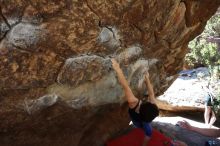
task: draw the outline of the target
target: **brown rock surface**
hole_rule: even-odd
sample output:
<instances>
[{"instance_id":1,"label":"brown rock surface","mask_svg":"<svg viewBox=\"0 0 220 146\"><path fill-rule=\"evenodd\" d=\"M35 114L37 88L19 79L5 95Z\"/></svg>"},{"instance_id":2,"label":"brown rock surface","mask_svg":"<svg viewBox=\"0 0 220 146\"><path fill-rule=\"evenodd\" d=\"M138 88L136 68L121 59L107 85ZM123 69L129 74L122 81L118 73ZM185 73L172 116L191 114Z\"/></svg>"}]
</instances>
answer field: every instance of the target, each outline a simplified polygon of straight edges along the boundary
<instances>
[{"instance_id":1,"label":"brown rock surface","mask_svg":"<svg viewBox=\"0 0 220 146\"><path fill-rule=\"evenodd\" d=\"M206 0L200 1L182 0L150 0L146 1L138 0L111 1L107 0L86 0L82 1L74 0L0 0L0 117L0 136L1 145L67 145L80 146L91 145L98 146L103 144L105 140L109 138L123 128L127 127L128 118L123 98L123 92L111 67L110 58L115 57L120 63L135 94L140 96L144 91L142 85L144 72L149 71L157 95L161 94L172 82L175 78L175 74L182 68L184 56L187 52L187 45L189 41L202 32L207 20L214 14L220 4L220 0Z\"/></svg>"}]
</instances>

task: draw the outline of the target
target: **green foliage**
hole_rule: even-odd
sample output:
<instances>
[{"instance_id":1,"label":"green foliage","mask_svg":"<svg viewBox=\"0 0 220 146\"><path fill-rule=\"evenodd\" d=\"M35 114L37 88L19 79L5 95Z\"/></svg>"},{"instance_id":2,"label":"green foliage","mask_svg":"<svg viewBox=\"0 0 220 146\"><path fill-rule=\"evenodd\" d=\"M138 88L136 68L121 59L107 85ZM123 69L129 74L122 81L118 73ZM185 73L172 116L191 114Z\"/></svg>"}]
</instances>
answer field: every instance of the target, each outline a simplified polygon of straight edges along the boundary
<instances>
[{"instance_id":1,"label":"green foliage","mask_svg":"<svg viewBox=\"0 0 220 146\"><path fill-rule=\"evenodd\" d=\"M214 99L212 105L213 105L212 108L215 113L219 118L220 116L220 88L218 88L217 95Z\"/></svg>"},{"instance_id":2,"label":"green foliage","mask_svg":"<svg viewBox=\"0 0 220 146\"><path fill-rule=\"evenodd\" d=\"M217 14L215 15L211 18L210 19L207 23L207 24L203 33L201 34L206 37L215 36L219 37L220 35L220 14Z\"/></svg>"},{"instance_id":3,"label":"green foliage","mask_svg":"<svg viewBox=\"0 0 220 146\"><path fill-rule=\"evenodd\" d=\"M186 60L189 65L194 66L194 64L199 64L207 66L207 67L211 65L212 66L219 64L220 64L220 57L219 53L217 49L217 44L209 42L208 42L203 38L199 38L201 39L194 40L189 43L189 48L191 48L191 52L190 53L186 55Z\"/></svg>"},{"instance_id":4,"label":"green foliage","mask_svg":"<svg viewBox=\"0 0 220 146\"><path fill-rule=\"evenodd\" d=\"M216 41L219 37L220 39L220 14L216 14L208 21L206 26L204 32L189 43L190 53L187 54L185 59L187 64L191 66L192 67L200 66L204 66L209 67L209 68L212 72L216 72L219 73L220 71L220 53L218 49L219 48L220 48L220 40L217 41L219 41L217 44Z\"/></svg>"}]
</instances>

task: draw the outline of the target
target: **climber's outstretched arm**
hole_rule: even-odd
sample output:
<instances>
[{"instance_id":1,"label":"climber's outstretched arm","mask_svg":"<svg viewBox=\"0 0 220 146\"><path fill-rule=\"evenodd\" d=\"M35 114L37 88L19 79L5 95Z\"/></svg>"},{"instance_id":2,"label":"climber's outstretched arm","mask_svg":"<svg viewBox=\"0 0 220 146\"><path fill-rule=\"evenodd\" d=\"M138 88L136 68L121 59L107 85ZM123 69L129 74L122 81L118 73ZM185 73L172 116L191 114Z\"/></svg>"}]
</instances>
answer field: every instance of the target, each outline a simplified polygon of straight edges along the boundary
<instances>
[{"instance_id":1,"label":"climber's outstretched arm","mask_svg":"<svg viewBox=\"0 0 220 146\"><path fill-rule=\"evenodd\" d=\"M155 96L152 84L151 83L149 77L149 73L147 72L144 77L145 78L145 82L149 97L149 102L153 103L157 102L155 100Z\"/></svg>"},{"instance_id":2,"label":"climber's outstretched arm","mask_svg":"<svg viewBox=\"0 0 220 146\"><path fill-rule=\"evenodd\" d=\"M113 68L117 74L119 82L123 88L125 93L126 101L127 99L130 108L134 108L137 104L138 103L138 99L134 96L131 90L125 77L119 65L115 59L110 60L112 61L112 64Z\"/></svg>"}]
</instances>

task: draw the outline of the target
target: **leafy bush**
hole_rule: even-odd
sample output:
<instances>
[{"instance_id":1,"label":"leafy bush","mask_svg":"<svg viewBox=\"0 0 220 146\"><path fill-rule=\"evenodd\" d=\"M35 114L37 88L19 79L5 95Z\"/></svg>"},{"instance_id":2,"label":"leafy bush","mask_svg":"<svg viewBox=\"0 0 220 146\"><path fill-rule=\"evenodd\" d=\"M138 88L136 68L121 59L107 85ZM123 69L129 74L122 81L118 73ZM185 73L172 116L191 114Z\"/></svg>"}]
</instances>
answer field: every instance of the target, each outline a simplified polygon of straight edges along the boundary
<instances>
[{"instance_id":1,"label":"leafy bush","mask_svg":"<svg viewBox=\"0 0 220 146\"><path fill-rule=\"evenodd\" d=\"M187 63L191 66L197 65L201 65L209 67L210 65L212 66L220 64L220 57L219 53L216 48L217 48L217 44L208 42L203 38L199 39L199 41L197 37L197 40L194 40L189 43L189 47L191 50L191 52L186 55L186 59Z\"/></svg>"},{"instance_id":2,"label":"leafy bush","mask_svg":"<svg viewBox=\"0 0 220 146\"><path fill-rule=\"evenodd\" d=\"M197 36L194 40L190 42L188 48L189 46L190 51L186 56L185 60L188 65L194 68L195 67L205 66L209 68L211 74L216 74L219 78L220 68L220 14L216 14L208 21L204 31L201 35Z\"/></svg>"},{"instance_id":3,"label":"leafy bush","mask_svg":"<svg viewBox=\"0 0 220 146\"><path fill-rule=\"evenodd\" d=\"M220 101L218 96L215 100L214 98L212 109L219 118L220 116Z\"/></svg>"}]
</instances>

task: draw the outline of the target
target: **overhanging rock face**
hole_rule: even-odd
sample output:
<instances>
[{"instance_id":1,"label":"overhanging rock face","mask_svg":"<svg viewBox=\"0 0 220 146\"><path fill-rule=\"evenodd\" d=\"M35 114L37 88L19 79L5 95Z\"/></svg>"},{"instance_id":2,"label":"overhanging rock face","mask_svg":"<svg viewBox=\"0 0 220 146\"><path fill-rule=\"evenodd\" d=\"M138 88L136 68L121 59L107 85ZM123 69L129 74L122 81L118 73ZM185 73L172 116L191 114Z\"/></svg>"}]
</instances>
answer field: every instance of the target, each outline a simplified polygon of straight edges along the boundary
<instances>
[{"instance_id":1,"label":"overhanging rock face","mask_svg":"<svg viewBox=\"0 0 220 146\"><path fill-rule=\"evenodd\" d=\"M145 90L143 83L143 75L146 71L150 72L151 79L154 85L156 94L160 94L170 85L176 74L182 67L184 57L187 52L187 43L203 31L206 22L215 12L220 4L220 0L205 0L201 1L181 0L150 0L146 1L138 0L126 0L122 1L98 0L94 1L90 0L81 1L73 0L29 0L0 0L0 117L0 131L1 135L0 140L2 145L66 145L80 146L91 145L97 146L101 145L119 130L127 126L128 119L123 97L123 93L111 66L110 58L114 57L118 60L135 94L142 95Z\"/></svg>"}]
</instances>

